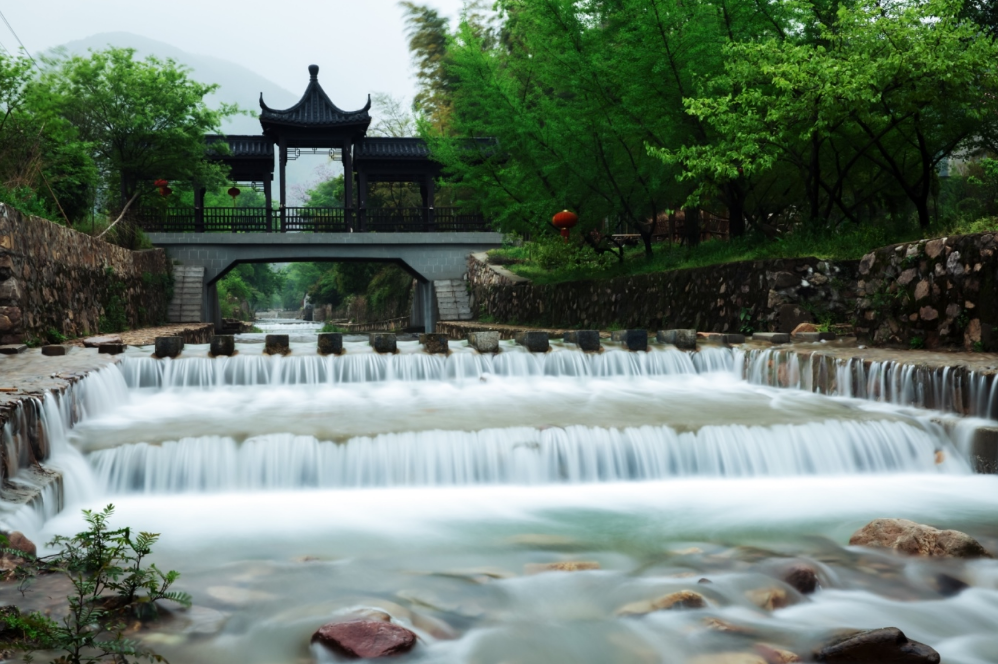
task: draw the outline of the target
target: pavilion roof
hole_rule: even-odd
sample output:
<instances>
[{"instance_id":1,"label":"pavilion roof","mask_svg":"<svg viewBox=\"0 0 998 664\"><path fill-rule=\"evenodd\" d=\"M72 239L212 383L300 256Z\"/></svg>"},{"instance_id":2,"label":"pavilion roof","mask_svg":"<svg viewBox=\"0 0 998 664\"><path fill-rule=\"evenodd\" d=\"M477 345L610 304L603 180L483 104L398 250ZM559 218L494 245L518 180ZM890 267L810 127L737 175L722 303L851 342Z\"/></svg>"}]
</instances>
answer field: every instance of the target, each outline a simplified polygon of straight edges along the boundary
<instances>
[{"instance_id":1,"label":"pavilion roof","mask_svg":"<svg viewBox=\"0 0 998 664\"><path fill-rule=\"evenodd\" d=\"M370 95L364 108L356 111L343 111L332 102L319 83L317 78L319 69L318 65L309 65L310 81L301 100L293 106L284 110L272 109L264 103L262 92L260 98L261 113L260 120L265 129L268 124L307 128L317 128L353 125L363 125L365 129L371 121L369 111L371 107Z\"/></svg>"},{"instance_id":2,"label":"pavilion roof","mask_svg":"<svg viewBox=\"0 0 998 664\"><path fill-rule=\"evenodd\" d=\"M354 160L400 159L413 160L425 160L430 158L430 151L428 146L422 138L396 137L365 137L362 141L358 142L354 150Z\"/></svg>"}]
</instances>

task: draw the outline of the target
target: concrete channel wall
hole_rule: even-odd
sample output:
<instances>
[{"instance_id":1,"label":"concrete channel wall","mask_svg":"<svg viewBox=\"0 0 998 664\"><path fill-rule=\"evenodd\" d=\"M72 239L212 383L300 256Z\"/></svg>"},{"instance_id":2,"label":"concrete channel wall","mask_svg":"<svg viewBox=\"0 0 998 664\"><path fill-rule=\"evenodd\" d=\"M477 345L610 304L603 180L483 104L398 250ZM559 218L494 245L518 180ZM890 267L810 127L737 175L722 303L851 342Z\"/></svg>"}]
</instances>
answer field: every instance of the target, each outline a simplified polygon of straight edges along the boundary
<instances>
[{"instance_id":1,"label":"concrete channel wall","mask_svg":"<svg viewBox=\"0 0 998 664\"><path fill-rule=\"evenodd\" d=\"M163 250L130 251L41 218L25 215L0 201L0 344L20 343L33 338L44 339L52 330L69 338L101 333L102 321L117 320L132 328L154 325L165 321L171 287L171 266Z\"/></svg>"}]
</instances>

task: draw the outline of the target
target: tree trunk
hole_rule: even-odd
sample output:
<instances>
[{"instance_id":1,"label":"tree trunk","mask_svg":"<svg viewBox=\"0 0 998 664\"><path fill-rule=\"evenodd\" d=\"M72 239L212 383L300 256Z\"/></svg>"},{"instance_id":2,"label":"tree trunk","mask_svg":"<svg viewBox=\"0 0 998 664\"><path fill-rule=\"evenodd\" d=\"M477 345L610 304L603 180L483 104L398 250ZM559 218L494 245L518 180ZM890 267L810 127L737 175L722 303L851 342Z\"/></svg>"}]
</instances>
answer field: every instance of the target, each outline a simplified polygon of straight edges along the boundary
<instances>
[{"instance_id":1,"label":"tree trunk","mask_svg":"<svg viewBox=\"0 0 998 664\"><path fill-rule=\"evenodd\" d=\"M652 230L650 229L646 231L642 230L641 235L644 244L645 252L645 258L651 259L653 255L652 238Z\"/></svg>"},{"instance_id":2,"label":"tree trunk","mask_svg":"<svg viewBox=\"0 0 998 664\"><path fill-rule=\"evenodd\" d=\"M728 183L725 188L729 214L729 237L742 237L745 233L746 228L744 210L745 195L738 183L733 181Z\"/></svg>"},{"instance_id":3,"label":"tree trunk","mask_svg":"<svg viewBox=\"0 0 998 664\"><path fill-rule=\"evenodd\" d=\"M684 211L685 215L684 226L684 238L687 245L691 247L699 246L700 237L700 212L699 208L686 208Z\"/></svg>"}]
</instances>

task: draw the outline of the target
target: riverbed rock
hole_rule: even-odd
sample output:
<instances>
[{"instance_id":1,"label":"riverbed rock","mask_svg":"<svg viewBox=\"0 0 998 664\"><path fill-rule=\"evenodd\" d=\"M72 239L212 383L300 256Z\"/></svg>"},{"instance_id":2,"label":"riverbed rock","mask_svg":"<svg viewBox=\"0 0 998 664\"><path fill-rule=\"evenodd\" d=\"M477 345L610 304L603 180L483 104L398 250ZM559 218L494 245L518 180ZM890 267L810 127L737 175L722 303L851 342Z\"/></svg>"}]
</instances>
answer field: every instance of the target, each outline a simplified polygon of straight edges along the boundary
<instances>
[{"instance_id":1,"label":"riverbed rock","mask_svg":"<svg viewBox=\"0 0 998 664\"><path fill-rule=\"evenodd\" d=\"M688 329L674 329L670 330L662 330L657 333L657 342L674 345L681 350L696 350L697 344L697 335L696 330Z\"/></svg>"},{"instance_id":2,"label":"riverbed rock","mask_svg":"<svg viewBox=\"0 0 998 664\"><path fill-rule=\"evenodd\" d=\"M762 609L769 611L774 611L778 609L786 607L796 602L783 588L765 588L750 590L745 594L751 602Z\"/></svg>"},{"instance_id":3,"label":"riverbed rock","mask_svg":"<svg viewBox=\"0 0 998 664\"><path fill-rule=\"evenodd\" d=\"M939 664L940 655L930 646L908 639L900 629L891 627L865 631L837 638L815 650L814 657L815 661L831 664Z\"/></svg>"},{"instance_id":4,"label":"riverbed rock","mask_svg":"<svg viewBox=\"0 0 998 664\"><path fill-rule=\"evenodd\" d=\"M496 353L499 349L499 342L500 336L498 331L479 331L468 333L468 345L481 353Z\"/></svg>"},{"instance_id":5,"label":"riverbed rock","mask_svg":"<svg viewBox=\"0 0 998 664\"><path fill-rule=\"evenodd\" d=\"M423 347L424 352L430 354L448 354L449 350L449 337L445 334L419 334L419 342Z\"/></svg>"},{"instance_id":6,"label":"riverbed rock","mask_svg":"<svg viewBox=\"0 0 998 664\"><path fill-rule=\"evenodd\" d=\"M552 571L566 572L589 571L599 570L600 566L598 562L594 561L558 561L560 562L542 563L529 563L524 566L526 574L535 574Z\"/></svg>"},{"instance_id":7,"label":"riverbed rock","mask_svg":"<svg viewBox=\"0 0 998 664\"><path fill-rule=\"evenodd\" d=\"M546 352L550 349L549 338L549 333L541 331L527 331L518 337L517 342L531 352Z\"/></svg>"},{"instance_id":8,"label":"riverbed rock","mask_svg":"<svg viewBox=\"0 0 998 664\"><path fill-rule=\"evenodd\" d=\"M210 354L215 357L222 356L232 356L235 352L235 340L234 335L215 335L210 342Z\"/></svg>"},{"instance_id":9,"label":"riverbed rock","mask_svg":"<svg viewBox=\"0 0 998 664\"><path fill-rule=\"evenodd\" d=\"M266 335L264 352L268 355L286 355L290 353L289 339L289 335L274 334L272 335Z\"/></svg>"},{"instance_id":10,"label":"riverbed rock","mask_svg":"<svg viewBox=\"0 0 998 664\"><path fill-rule=\"evenodd\" d=\"M819 585L819 580L816 570L811 566L807 564L798 562L786 566L780 569L778 574L779 578L802 594L810 594L816 591Z\"/></svg>"},{"instance_id":11,"label":"riverbed rock","mask_svg":"<svg viewBox=\"0 0 998 664\"><path fill-rule=\"evenodd\" d=\"M67 353L67 347L63 345L47 345L42 347L41 351L44 356L65 356Z\"/></svg>"},{"instance_id":12,"label":"riverbed rock","mask_svg":"<svg viewBox=\"0 0 998 664\"><path fill-rule=\"evenodd\" d=\"M904 554L931 557L980 558L992 558L989 552L978 542L967 534L953 530L941 530L904 519L883 518L874 520L853 534L848 543L853 546L861 546L889 548Z\"/></svg>"},{"instance_id":13,"label":"riverbed rock","mask_svg":"<svg viewBox=\"0 0 998 664\"><path fill-rule=\"evenodd\" d=\"M383 354L393 354L397 352L397 336L393 333L371 333L369 336L369 343L375 352Z\"/></svg>"},{"instance_id":14,"label":"riverbed rock","mask_svg":"<svg viewBox=\"0 0 998 664\"><path fill-rule=\"evenodd\" d=\"M6 535L8 541L7 548L18 551L33 557L37 555L37 550L36 545L19 531L14 531Z\"/></svg>"},{"instance_id":15,"label":"riverbed rock","mask_svg":"<svg viewBox=\"0 0 998 664\"><path fill-rule=\"evenodd\" d=\"M167 337L155 337L155 356L159 358L175 358L180 355L184 347L184 342L183 337L177 336L171 336Z\"/></svg>"},{"instance_id":16,"label":"riverbed rock","mask_svg":"<svg viewBox=\"0 0 998 664\"><path fill-rule=\"evenodd\" d=\"M688 660L689 664L767 664L765 659L756 654L735 652L725 652L699 656Z\"/></svg>"},{"instance_id":17,"label":"riverbed rock","mask_svg":"<svg viewBox=\"0 0 998 664\"><path fill-rule=\"evenodd\" d=\"M311 639L313 643L317 642L337 653L348 658L375 658L391 656L407 653L416 645L417 637L415 633L401 626L379 620L354 620L354 621L330 623L322 626L314 634Z\"/></svg>"},{"instance_id":18,"label":"riverbed rock","mask_svg":"<svg viewBox=\"0 0 998 664\"><path fill-rule=\"evenodd\" d=\"M802 659L795 653L765 644L755 644L755 652L769 664L790 664L802 662Z\"/></svg>"},{"instance_id":19,"label":"riverbed rock","mask_svg":"<svg viewBox=\"0 0 998 664\"><path fill-rule=\"evenodd\" d=\"M84 348L97 348L105 344L122 344L123 342L121 337L117 335L104 335L100 336L87 337L83 341Z\"/></svg>"},{"instance_id":20,"label":"riverbed rock","mask_svg":"<svg viewBox=\"0 0 998 664\"><path fill-rule=\"evenodd\" d=\"M665 595L653 600L642 600L630 603L618 609L617 615L624 616L630 616L643 615L657 611L668 610L693 609L702 609L708 606L706 599L698 593L688 590L684 590Z\"/></svg>"},{"instance_id":21,"label":"riverbed rock","mask_svg":"<svg viewBox=\"0 0 998 664\"><path fill-rule=\"evenodd\" d=\"M573 340L570 342L577 344L580 350L586 352L598 352L602 349L599 332L596 330L581 330L569 333L573 335Z\"/></svg>"},{"instance_id":22,"label":"riverbed rock","mask_svg":"<svg viewBox=\"0 0 998 664\"><path fill-rule=\"evenodd\" d=\"M319 333L317 340L317 352L321 355L325 356L330 355L341 355L343 352L343 333Z\"/></svg>"}]
</instances>

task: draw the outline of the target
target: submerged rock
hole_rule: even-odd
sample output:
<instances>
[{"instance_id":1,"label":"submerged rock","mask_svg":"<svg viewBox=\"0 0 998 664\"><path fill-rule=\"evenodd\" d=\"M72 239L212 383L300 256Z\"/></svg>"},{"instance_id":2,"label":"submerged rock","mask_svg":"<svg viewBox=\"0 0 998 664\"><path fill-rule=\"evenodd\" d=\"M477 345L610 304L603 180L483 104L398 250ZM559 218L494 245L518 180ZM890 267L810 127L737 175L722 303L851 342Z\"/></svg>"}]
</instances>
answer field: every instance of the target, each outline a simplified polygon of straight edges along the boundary
<instances>
[{"instance_id":1,"label":"submerged rock","mask_svg":"<svg viewBox=\"0 0 998 664\"><path fill-rule=\"evenodd\" d=\"M812 567L804 563L793 563L780 570L779 578L802 594L811 594L818 588L819 582L816 570Z\"/></svg>"},{"instance_id":2,"label":"submerged rock","mask_svg":"<svg viewBox=\"0 0 998 664\"><path fill-rule=\"evenodd\" d=\"M622 607L617 611L617 615L626 616L642 615L663 610L696 609L707 608L707 601L703 596L693 591L684 590L668 594L653 600L644 600L630 603Z\"/></svg>"},{"instance_id":3,"label":"submerged rock","mask_svg":"<svg viewBox=\"0 0 998 664\"><path fill-rule=\"evenodd\" d=\"M981 558L992 558L989 552L978 542L967 534L953 530L941 530L904 519L876 519L854 533L850 539L849 545L888 548L905 554L932 557Z\"/></svg>"},{"instance_id":4,"label":"submerged rock","mask_svg":"<svg viewBox=\"0 0 998 664\"><path fill-rule=\"evenodd\" d=\"M745 594L752 603L767 611L773 611L777 609L784 608L796 602L785 590L778 588L763 588L749 591Z\"/></svg>"},{"instance_id":5,"label":"submerged rock","mask_svg":"<svg viewBox=\"0 0 998 664\"><path fill-rule=\"evenodd\" d=\"M525 572L528 574L536 574L551 571L571 572L580 571L591 571L600 569L599 563L594 561L560 561L562 562L542 563L532 563L525 565Z\"/></svg>"},{"instance_id":6,"label":"submerged rock","mask_svg":"<svg viewBox=\"0 0 998 664\"><path fill-rule=\"evenodd\" d=\"M826 662L830 664L865 664L869 663L886 664L939 664L940 655L931 647L918 642L909 640L900 629L891 627L866 631L837 638L814 651L814 659L819 662Z\"/></svg>"},{"instance_id":7,"label":"submerged rock","mask_svg":"<svg viewBox=\"0 0 998 664\"><path fill-rule=\"evenodd\" d=\"M376 658L403 654L410 651L415 646L417 638L415 633L403 627L381 620L357 620L353 621L326 624L318 629L312 637L312 643L317 642L339 654L351 658Z\"/></svg>"},{"instance_id":8,"label":"submerged rock","mask_svg":"<svg viewBox=\"0 0 998 664\"><path fill-rule=\"evenodd\" d=\"M789 664L802 662L802 659L795 653L764 644L756 644L755 649L757 654L765 660L769 664Z\"/></svg>"},{"instance_id":9,"label":"submerged rock","mask_svg":"<svg viewBox=\"0 0 998 664\"><path fill-rule=\"evenodd\" d=\"M689 660L689 664L767 664L766 660L758 655L750 653L730 652L725 652L695 657Z\"/></svg>"}]
</instances>

